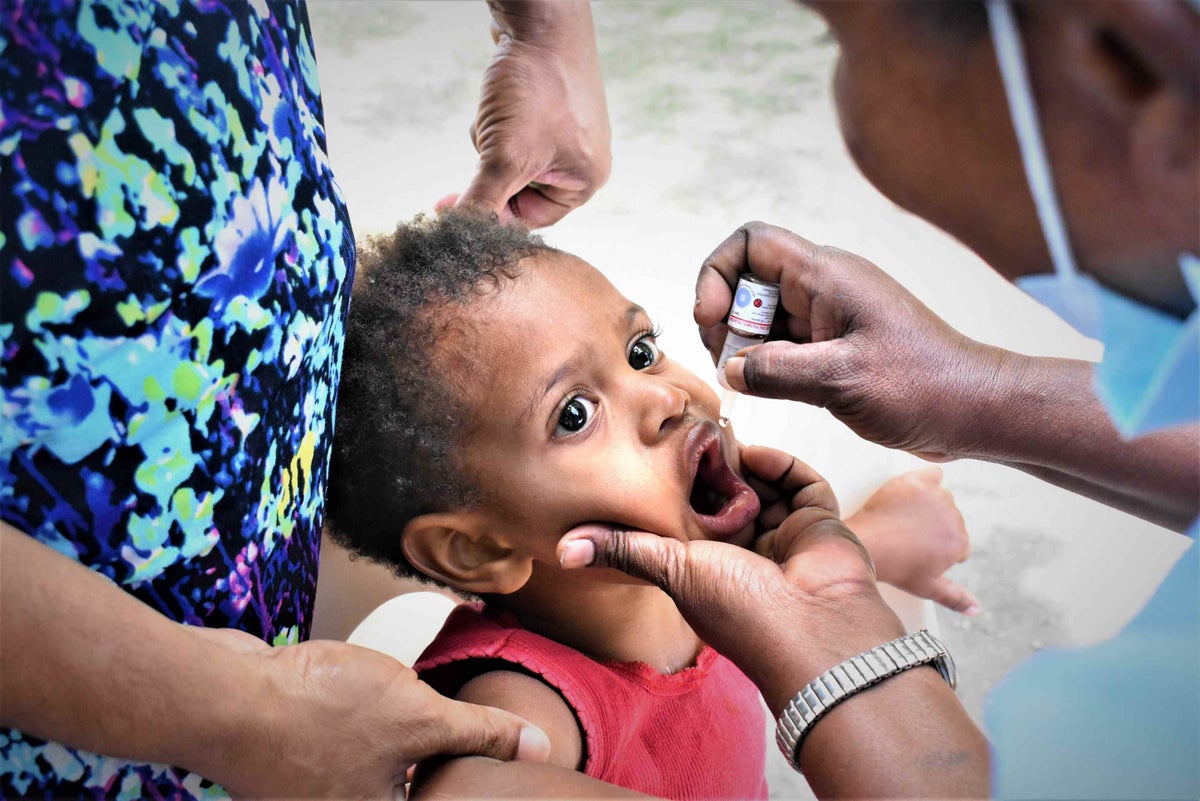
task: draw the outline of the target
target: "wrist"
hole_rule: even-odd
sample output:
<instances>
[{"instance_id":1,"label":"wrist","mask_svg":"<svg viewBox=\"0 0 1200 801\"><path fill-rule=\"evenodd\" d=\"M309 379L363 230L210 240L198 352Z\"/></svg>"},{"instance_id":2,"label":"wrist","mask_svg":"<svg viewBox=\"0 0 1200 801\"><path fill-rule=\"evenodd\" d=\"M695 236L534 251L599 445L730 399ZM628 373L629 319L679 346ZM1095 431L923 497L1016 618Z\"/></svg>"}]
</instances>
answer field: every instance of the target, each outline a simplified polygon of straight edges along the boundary
<instances>
[{"instance_id":1,"label":"wrist","mask_svg":"<svg viewBox=\"0 0 1200 801\"><path fill-rule=\"evenodd\" d=\"M842 662L809 683L795 695L777 720L776 741L791 766L800 771L798 760L800 747L816 722L842 702L906 671L928 665L934 667L952 690L957 686L957 672L952 658L943 644L926 629L904 635L876 646Z\"/></svg>"},{"instance_id":2,"label":"wrist","mask_svg":"<svg viewBox=\"0 0 1200 801\"><path fill-rule=\"evenodd\" d=\"M494 25L501 35L523 43L555 51L567 55L595 52L595 37L588 0L487 0Z\"/></svg>"},{"instance_id":3,"label":"wrist","mask_svg":"<svg viewBox=\"0 0 1200 801\"><path fill-rule=\"evenodd\" d=\"M803 625L792 624L781 642L782 648L771 647L769 661L745 671L759 688L773 716L777 717L799 690L821 674L844 661L904 634L904 629L899 619L883 600L872 584L868 590L855 590L852 596L839 597L836 601L815 603L811 598L801 600L803 617L797 614L794 621L803 620Z\"/></svg>"},{"instance_id":4,"label":"wrist","mask_svg":"<svg viewBox=\"0 0 1200 801\"><path fill-rule=\"evenodd\" d=\"M1022 415L1018 407L1030 357L964 338L964 342L956 351L956 358L944 373L946 380L939 397L934 399L930 407L942 410L948 417L940 426L945 433L943 448L937 455L950 459L969 458L997 461L1009 438L1014 420Z\"/></svg>"},{"instance_id":5,"label":"wrist","mask_svg":"<svg viewBox=\"0 0 1200 801\"><path fill-rule=\"evenodd\" d=\"M180 704L180 711L190 719L177 725L178 730L188 732L171 763L190 770L230 790L239 786L247 774L260 768L255 762L255 755L274 752L267 739L278 723L272 725L271 716L278 706L270 669L275 660L270 659L271 648L242 632L185 627L192 637L195 658L213 667L207 683L197 687L198 695L190 705Z\"/></svg>"}]
</instances>

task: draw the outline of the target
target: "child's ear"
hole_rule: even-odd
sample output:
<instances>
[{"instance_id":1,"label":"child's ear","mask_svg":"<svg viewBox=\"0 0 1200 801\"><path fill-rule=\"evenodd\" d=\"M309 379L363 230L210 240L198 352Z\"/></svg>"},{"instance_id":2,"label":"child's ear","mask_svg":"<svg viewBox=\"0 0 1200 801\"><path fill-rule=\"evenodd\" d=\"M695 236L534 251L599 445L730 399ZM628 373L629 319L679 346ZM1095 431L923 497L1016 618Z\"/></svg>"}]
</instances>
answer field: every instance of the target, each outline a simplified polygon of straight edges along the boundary
<instances>
[{"instance_id":1,"label":"child's ear","mask_svg":"<svg viewBox=\"0 0 1200 801\"><path fill-rule=\"evenodd\" d=\"M419 571L454 588L478 594L508 594L520 589L528 580L532 571L532 558L512 547L502 538L496 536L481 515L467 512L425 514L410 520L403 531L402 548L409 562Z\"/></svg>"}]
</instances>

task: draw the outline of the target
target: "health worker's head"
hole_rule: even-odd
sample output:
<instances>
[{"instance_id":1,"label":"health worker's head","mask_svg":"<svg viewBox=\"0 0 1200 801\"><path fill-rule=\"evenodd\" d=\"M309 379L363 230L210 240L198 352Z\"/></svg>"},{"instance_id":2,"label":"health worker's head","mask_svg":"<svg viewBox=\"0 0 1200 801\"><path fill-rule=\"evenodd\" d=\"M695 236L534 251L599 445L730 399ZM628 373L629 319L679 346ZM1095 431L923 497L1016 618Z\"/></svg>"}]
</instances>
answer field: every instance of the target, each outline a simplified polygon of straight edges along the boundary
<instances>
[{"instance_id":1,"label":"health worker's head","mask_svg":"<svg viewBox=\"0 0 1200 801\"><path fill-rule=\"evenodd\" d=\"M1185 0L1133 0L1121 2L1059 0L1012 3L1049 166L1078 268L1133 299L1182 316L1195 306L1177 266L1180 252L1200 252L1200 12ZM834 89L845 141L862 171L887 197L959 238L1008 278L1049 271L1053 265L1030 191L984 2L813 2L809 4L826 18L841 48Z\"/></svg>"}]
</instances>

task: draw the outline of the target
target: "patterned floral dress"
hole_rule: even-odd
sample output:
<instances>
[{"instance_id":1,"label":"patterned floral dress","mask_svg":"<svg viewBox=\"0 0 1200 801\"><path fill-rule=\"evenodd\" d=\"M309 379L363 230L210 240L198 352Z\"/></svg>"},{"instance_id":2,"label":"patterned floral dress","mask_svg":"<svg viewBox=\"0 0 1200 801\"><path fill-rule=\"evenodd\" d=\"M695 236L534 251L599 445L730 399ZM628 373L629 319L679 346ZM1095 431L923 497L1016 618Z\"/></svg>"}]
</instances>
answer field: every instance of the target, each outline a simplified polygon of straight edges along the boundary
<instances>
[{"instance_id":1,"label":"patterned floral dress","mask_svg":"<svg viewBox=\"0 0 1200 801\"><path fill-rule=\"evenodd\" d=\"M190 625L240 628L277 645L307 638L315 590L322 504L354 250L346 209L328 163L317 74L306 11L299 3L202 0L0 0L0 518L59 552L86 565L170 618ZM184 798L222 796L222 789L176 767L126 764L0 728L0 796Z\"/></svg>"}]
</instances>

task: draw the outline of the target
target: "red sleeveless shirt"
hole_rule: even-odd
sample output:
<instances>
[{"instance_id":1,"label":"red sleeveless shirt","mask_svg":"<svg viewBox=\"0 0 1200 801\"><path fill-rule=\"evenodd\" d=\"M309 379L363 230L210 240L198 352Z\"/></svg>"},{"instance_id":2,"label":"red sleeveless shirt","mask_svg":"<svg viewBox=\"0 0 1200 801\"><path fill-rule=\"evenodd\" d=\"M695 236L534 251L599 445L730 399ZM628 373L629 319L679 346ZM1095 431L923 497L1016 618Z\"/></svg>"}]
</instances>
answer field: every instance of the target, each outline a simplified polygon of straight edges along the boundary
<instances>
[{"instance_id":1,"label":"red sleeveless shirt","mask_svg":"<svg viewBox=\"0 0 1200 801\"><path fill-rule=\"evenodd\" d=\"M758 690L734 665L709 647L703 648L693 667L665 676L644 663L599 662L571 648L520 627L511 615L483 611L479 605L464 605L454 609L439 634L414 666L420 677L444 695L453 696L466 681L481 672L475 660L496 660L518 666L520 672L532 673L561 693L580 723L585 747L585 775L653 796L675 799L767 799L765 775L765 721Z\"/></svg>"}]
</instances>

